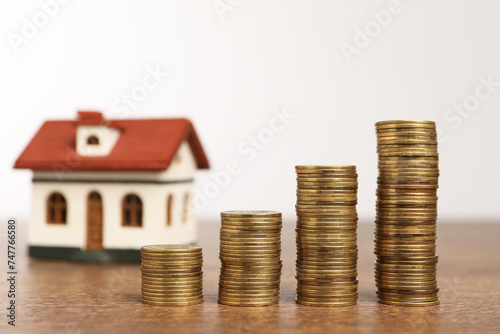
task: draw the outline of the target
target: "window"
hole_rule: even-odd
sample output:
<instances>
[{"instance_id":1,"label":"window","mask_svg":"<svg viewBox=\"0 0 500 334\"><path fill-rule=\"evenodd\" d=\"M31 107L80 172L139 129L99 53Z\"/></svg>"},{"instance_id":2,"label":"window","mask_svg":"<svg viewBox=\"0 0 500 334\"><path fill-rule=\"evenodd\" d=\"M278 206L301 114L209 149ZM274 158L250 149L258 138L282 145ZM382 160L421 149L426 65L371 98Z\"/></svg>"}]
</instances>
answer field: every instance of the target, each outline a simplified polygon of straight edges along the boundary
<instances>
[{"instance_id":1,"label":"window","mask_svg":"<svg viewBox=\"0 0 500 334\"><path fill-rule=\"evenodd\" d=\"M96 135L92 135L87 138L87 145L99 145L99 141L98 137L94 136Z\"/></svg>"},{"instance_id":2,"label":"window","mask_svg":"<svg viewBox=\"0 0 500 334\"><path fill-rule=\"evenodd\" d=\"M173 197L171 194L168 196L167 203L167 226L171 226L172 224L172 209L173 201Z\"/></svg>"},{"instance_id":3,"label":"window","mask_svg":"<svg viewBox=\"0 0 500 334\"><path fill-rule=\"evenodd\" d=\"M141 227L142 225L142 212L143 212L141 199L137 195L129 194L124 197L122 204L122 226Z\"/></svg>"},{"instance_id":4,"label":"window","mask_svg":"<svg viewBox=\"0 0 500 334\"><path fill-rule=\"evenodd\" d=\"M53 193L48 197L47 204L47 219L46 217L47 224L66 224L67 216L67 206L66 201L64 197L61 193Z\"/></svg>"},{"instance_id":5,"label":"window","mask_svg":"<svg viewBox=\"0 0 500 334\"><path fill-rule=\"evenodd\" d=\"M190 198L189 197L189 193L186 193L184 197L183 208L183 214L182 219L183 223L187 223L188 219L189 209L189 202Z\"/></svg>"}]
</instances>

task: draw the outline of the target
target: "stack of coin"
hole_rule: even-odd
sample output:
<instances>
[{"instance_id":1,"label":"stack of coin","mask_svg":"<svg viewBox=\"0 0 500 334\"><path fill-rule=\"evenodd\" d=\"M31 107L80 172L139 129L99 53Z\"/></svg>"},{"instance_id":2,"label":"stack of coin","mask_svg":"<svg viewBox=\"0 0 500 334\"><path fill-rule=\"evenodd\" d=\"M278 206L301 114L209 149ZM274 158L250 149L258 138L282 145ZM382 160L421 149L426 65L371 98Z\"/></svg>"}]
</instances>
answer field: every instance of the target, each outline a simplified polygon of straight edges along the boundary
<instances>
[{"instance_id":1,"label":"stack of coin","mask_svg":"<svg viewBox=\"0 0 500 334\"><path fill-rule=\"evenodd\" d=\"M357 223L358 219L356 207L357 201L357 190L358 184L356 166L296 166L298 188L296 209L297 217L296 233L297 253L296 269L297 289L297 295L296 302L303 305L318 306L345 306L357 304L358 295L357 264Z\"/></svg>"},{"instance_id":2,"label":"stack of coin","mask_svg":"<svg viewBox=\"0 0 500 334\"><path fill-rule=\"evenodd\" d=\"M152 305L167 306L184 306L197 304L203 302L202 251L201 247L192 245L153 245L141 247L142 296L143 303Z\"/></svg>"},{"instance_id":3,"label":"stack of coin","mask_svg":"<svg viewBox=\"0 0 500 334\"><path fill-rule=\"evenodd\" d=\"M281 213L273 211L227 211L221 213L220 248L220 255L221 265L218 300L219 303L232 306L265 306L279 303L280 280L282 268L281 253L281 238L282 218Z\"/></svg>"},{"instance_id":4,"label":"stack of coin","mask_svg":"<svg viewBox=\"0 0 500 334\"><path fill-rule=\"evenodd\" d=\"M431 121L384 121L376 123L379 176L377 192L377 210L375 240L375 253L377 257L375 265L375 274L378 298L381 303L404 306L424 306L439 304L438 289L436 277L437 258L436 249L437 193L439 176L436 125Z\"/></svg>"}]
</instances>

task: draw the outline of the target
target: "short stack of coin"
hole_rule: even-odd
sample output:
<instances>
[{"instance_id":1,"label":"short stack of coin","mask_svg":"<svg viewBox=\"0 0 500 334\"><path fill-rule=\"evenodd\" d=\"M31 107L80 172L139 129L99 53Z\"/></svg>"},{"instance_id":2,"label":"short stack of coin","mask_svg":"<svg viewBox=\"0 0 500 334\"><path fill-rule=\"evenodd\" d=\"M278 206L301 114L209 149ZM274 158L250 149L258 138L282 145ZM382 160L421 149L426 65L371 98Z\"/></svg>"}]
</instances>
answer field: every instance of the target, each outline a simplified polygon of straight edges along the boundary
<instances>
[{"instance_id":1,"label":"short stack of coin","mask_svg":"<svg viewBox=\"0 0 500 334\"><path fill-rule=\"evenodd\" d=\"M281 213L273 211L227 211L221 213L220 250L221 269L220 273L218 303L233 306L265 306L279 303L280 281L282 268L281 253L281 239L282 217Z\"/></svg>"},{"instance_id":2,"label":"short stack of coin","mask_svg":"<svg viewBox=\"0 0 500 334\"><path fill-rule=\"evenodd\" d=\"M303 305L316 306L347 306L356 304L358 296L357 263L358 250L357 245L357 227L358 217L356 208L357 202L357 190L358 186L356 166L296 166L297 178L297 202L296 207L297 219L296 232L297 254L296 268L297 290L296 302Z\"/></svg>"},{"instance_id":3,"label":"short stack of coin","mask_svg":"<svg viewBox=\"0 0 500 334\"><path fill-rule=\"evenodd\" d=\"M375 277L379 302L387 304L405 306L424 306L435 305L439 303L436 275L437 263L436 244L437 194L439 176L436 125L431 121L384 121L376 123L379 176L377 192L377 210L375 240L375 253L377 257L375 265Z\"/></svg>"},{"instance_id":4,"label":"short stack of coin","mask_svg":"<svg viewBox=\"0 0 500 334\"><path fill-rule=\"evenodd\" d=\"M184 306L197 304L203 302L203 280L202 265L203 263L201 247L192 245L153 245L141 247L142 296L143 303L152 305L165 306Z\"/></svg>"}]
</instances>

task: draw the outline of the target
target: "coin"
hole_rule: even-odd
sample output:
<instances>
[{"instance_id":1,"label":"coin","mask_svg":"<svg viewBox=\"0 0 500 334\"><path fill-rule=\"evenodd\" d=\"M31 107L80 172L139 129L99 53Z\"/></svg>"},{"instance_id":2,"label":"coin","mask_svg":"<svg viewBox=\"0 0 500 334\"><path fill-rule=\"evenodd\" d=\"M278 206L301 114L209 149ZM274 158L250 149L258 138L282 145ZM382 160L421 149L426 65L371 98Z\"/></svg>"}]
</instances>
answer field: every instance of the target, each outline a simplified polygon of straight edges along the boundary
<instances>
[{"instance_id":1,"label":"coin","mask_svg":"<svg viewBox=\"0 0 500 334\"><path fill-rule=\"evenodd\" d=\"M201 247L194 245L184 245L170 244L166 244L164 245L152 245L144 246L141 248L141 252L144 253L196 253L200 253L201 251Z\"/></svg>"},{"instance_id":2,"label":"coin","mask_svg":"<svg viewBox=\"0 0 500 334\"><path fill-rule=\"evenodd\" d=\"M261 218L280 217L282 216L281 212L274 211L258 210L234 210L232 211L227 211L221 212L221 217L224 218L228 217L229 218L233 217L236 218Z\"/></svg>"},{"instance_id":3,"label":"coin","mask_svg":"<svg viewBox=\"0 0 500 334\"><path fill-rule=\"evenodd\" d=\"M143 302L147 304L162 306L173 306L192 305L203 301L203 292L202 251L200 247L195 245L150 245L141 248L141 290Z\"/></svg>"},{"instance_id":4,"label":"coin","mask_svg":"<svg viewBox=\"0 0 500 334\"><path fill-rule=\"evenodd\" d=\"M154 306L189 306L199 304L203 302L203 299L195 300L197 301L183 302L160 302L156 301L146 300L143 299L143 303L146 304L148 304Z\"/></svg>"},{"instance_id":5,"label":"coin","mask_svg":"<svg viewBox=\"0 0 500 334\"><path fill-rule=\"evenodd\" d=\"M375 277L379 302L403 306L414 306L434 305L438 299L438 291L436 279L436 270L437 258L435 254L436 246L437 192L439 176L436 127L433 121L385 121L376 124L377 136L377 150L379 157L379 173L377 189L375 247L377 258L375 265ZM416 301L426 301L415 305Z\"/></svg>"}]
</instances>

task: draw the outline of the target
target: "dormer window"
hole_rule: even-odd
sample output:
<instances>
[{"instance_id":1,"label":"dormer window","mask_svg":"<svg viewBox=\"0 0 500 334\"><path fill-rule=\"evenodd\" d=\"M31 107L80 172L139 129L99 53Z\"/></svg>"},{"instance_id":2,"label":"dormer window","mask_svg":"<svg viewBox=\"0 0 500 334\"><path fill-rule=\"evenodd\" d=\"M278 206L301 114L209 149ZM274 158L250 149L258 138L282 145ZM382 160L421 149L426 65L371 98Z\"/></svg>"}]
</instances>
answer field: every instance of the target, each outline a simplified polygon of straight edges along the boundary
<instances>
[{"instance_id":1,"label":"dormer window","mask_svg":"<svg viewBox=\"0 0 500 334\"><path fill-rule=\"evenodd\" d=\"M87 145L99 145L99 141L98 137L94 136L96 135L92 135L87 138Z\"/></svg>"},{"instance_id":2,"label":"dormer window","mask_svg":"<svg viewBox=\"0 0 500 334\"><path fill-rule=\"evenodd\" d=\"M113 149L120 136L120 130L112 126L109 122L105 122L101 112L79 112L79 114L76 132L76 151L81 156L96 157L109 155Z\"/></svg>"}]
</instances>

